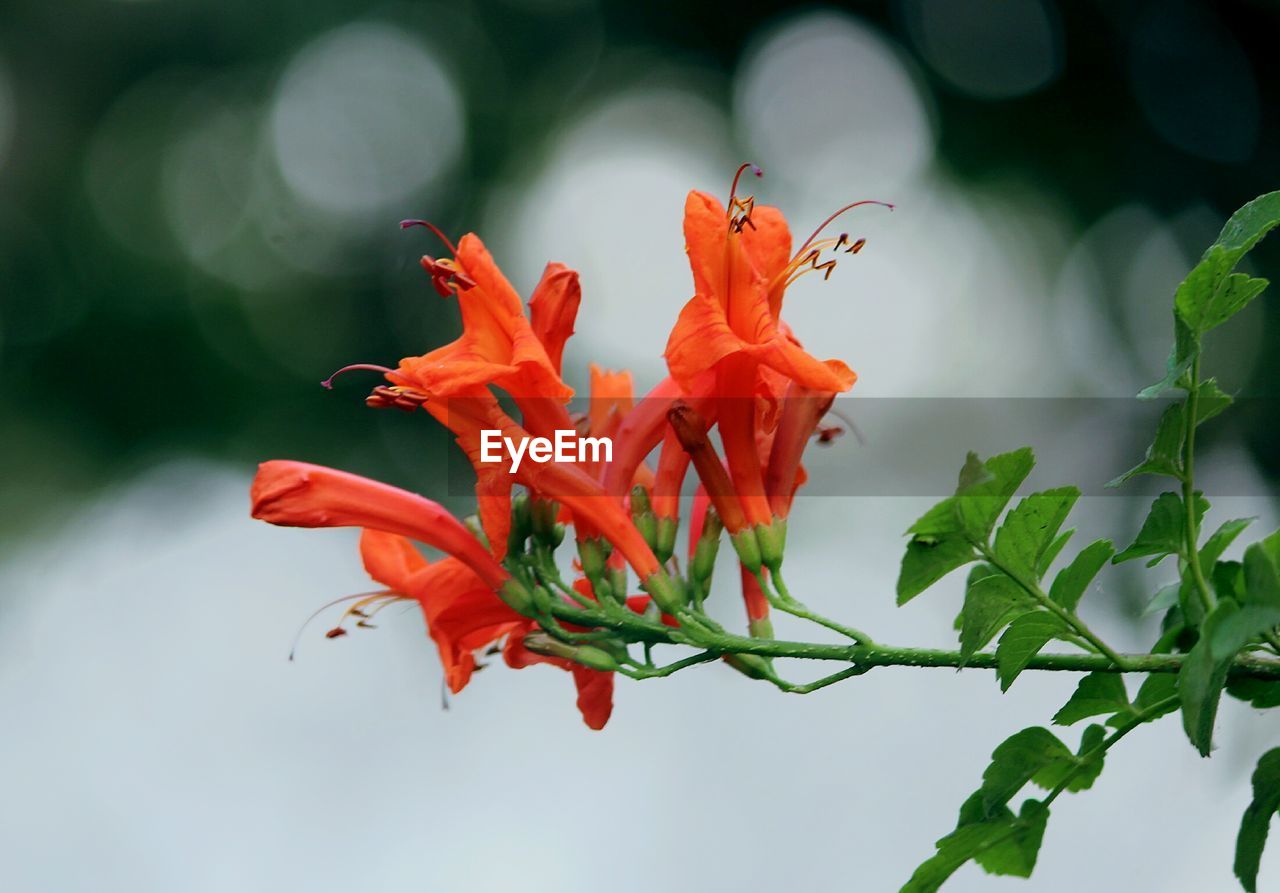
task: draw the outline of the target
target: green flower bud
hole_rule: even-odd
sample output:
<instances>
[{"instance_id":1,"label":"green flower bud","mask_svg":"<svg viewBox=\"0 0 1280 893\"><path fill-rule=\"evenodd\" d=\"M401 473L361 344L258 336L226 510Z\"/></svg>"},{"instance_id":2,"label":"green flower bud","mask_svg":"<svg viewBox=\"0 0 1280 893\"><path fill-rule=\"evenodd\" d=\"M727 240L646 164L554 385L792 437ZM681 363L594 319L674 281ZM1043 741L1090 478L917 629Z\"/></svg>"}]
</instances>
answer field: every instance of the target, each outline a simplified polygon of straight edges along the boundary
<instances>
[{"instance_id":1,"label":"green flower bud","mask_svg":"<svg viewBox=\"0 0 1280 893\"><path fill-rule=\"evenodd\" d=\"M760 547L756 534L755 528L746 528L732 535L731 539L740 561L751 573L758 573L762 565Z\"/></svg>"},{"instance_id":2,"label":"green flower bud","mask_svg":"<svg viewBox=\"0 0 1280 893\"><path fill-rule=\"evenodd\" d=\"M535 615L534 600L529 590L520 581L513 577L505 582L498 593L502 601L522 616L531 617Z\"/></svg>"},{"instance_id":3,"label":"green flower bud","mask_svg":"<svg viewBox=\"0 0 1280 893\"><path fill-rule=\"evenodd\" d=\"M531 512L528 495L522 492L518 494L512 499L511 512L511 526L508 538L508 551L513 554L522 554L525 550L525 545L532 529Z\"/></svg>"},{"instance_id":4,"label":"green flower bud","mask_svg":"<svg viewBox=\"0 0 1280 893\"><path fill-rule=\"evenodd\" d=\"M776 570L782 563L787 528L785 519L775 517L769 525L759 525L755 527L755 531L759 546L762 563L771 569Z\"/></svg>"},{"instance_id":5,"label":"green flower bud","mask_svg":"<svg viewBox=\"0 0 1280 893\"><path fill-rule=\"evenodd\" d=\"M664 571L658 570L640 584L664 613L673 614L682 609L685 604L685 594L682 586L677 585Z\"/></svg>"},{"instance_id":6,"label":"green flower bud","mask_svg":"<svg viewBox=\"0 0 1280 893\"><path fill-rule=\"evenodd\" d=\"M772 678L773 672L766 658L750 654L729 654L724 657L725 662L735 669L752 679L764 680Z\"/></svg>"},{"instance_id":7,"label":"green flower bud","mask_svg":"<svg viewBox=\"0 0 1280 893\"><path fill-rule=\"evenodd\" d=\"M585 576L590 580L594 581L604 575L606 568L606 562L607 558L602 538L592 537L578 541L577 547L580 561Z\"/></svg>"},{"instance_id":8,"label":"green flower bud","mask_svg":"<svg viewBox=\"0 0 1280 893\"><path fill-rule=\"evenodd\" d=\"M678 526L678 519L664 517L658 519L654 549L656 556L661 564L665 565L674 552Z\"/></svg>"}]
</instances>

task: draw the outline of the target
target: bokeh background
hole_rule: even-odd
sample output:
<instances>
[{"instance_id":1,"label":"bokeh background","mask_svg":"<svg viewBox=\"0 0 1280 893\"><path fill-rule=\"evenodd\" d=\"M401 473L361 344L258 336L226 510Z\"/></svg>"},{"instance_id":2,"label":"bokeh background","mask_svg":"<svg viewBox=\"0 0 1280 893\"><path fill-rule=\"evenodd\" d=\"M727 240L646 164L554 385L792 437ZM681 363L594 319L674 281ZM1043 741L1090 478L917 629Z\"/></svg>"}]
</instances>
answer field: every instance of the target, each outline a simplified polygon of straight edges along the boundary
<instances>
[{"instance_id":1,"label":"bokeh background","mask_svg":"<svg viewBox=\"0 0 1280 893\"><path fill-rule=\"evenodd\" d=\"M525 291L549 259L580 269L586 296L566 370L582 387L588 362L633 369L642 388L659 379L666 332L690 290L678 220L689 187L723 192L740 159L760 163L759 200L783 206L798 231L856 197L892 200L899 210L849 218L869 246L825 284L810 276L792 291L787 318L817 355L845 357L861 376L854 398L1126 398L1163 368L1172 289L1233 208L1280 183L1280 12L1273 3L932 0L837 4L495 0L433 4L212 0L8 0L0 11L0 754L0 855L6 891L652 890L896 889L948 828L995 744L1022 725L1046 722L1075 679L1027 677L1002 697L989 674L885 670L808 698L784 697L713 665L661 682L621 685L609 729L591 734L578 722L564 673L492 667L443 710L438 664L413 612L334 643L312 628L292 665L284 659L297 626L324 600L366 588L349 531L279 531L249 522L245 490L256 461L279 456L323 462L439 493L450 444L419 415L367 411L359 383L327 393L316 382L347 361L389 362L454 338L458 311L431 291L416 258L437 246L397 220L427 216L452 233L477 230ZM1199 761L1170 720L1117 748L1096 790L1059 802L1031 883L962 871L948 889L1229 889L1231 848L1252 762L1277 732L1276 722L1228 707L1213 761ZM959 594L954 585L895 610L891 593L904 528L928 500L885 495L805 500L793 522L794 584L811 604L899 643L948 645ZM1274 528L1273 480L1280 467L1273 413L1251 411L1207 429L1208 468L1228 469L1237 483L1209 519L1255 514ZM1213 337L1208 365L1231 390L1266 398L1280 362L1274 295ZM1157 575L1119 574L1087 604L1091 621L1127 648L1149 643L1155 620L1139 616ZM1131 537L1142 500L1093 497L1080 507L1082 534ZM885 463L934 435L927 418L866 434ZM1129 437L1088 436L1078 442L1099 466L1123 471L1143 446ZM1258 274L1280 272L1280 244L1255 253ZM848 437L824 461L860 461ZM1019 432L1002 430L992 449L1020 446Z\"/></svg>"}]
</instances>

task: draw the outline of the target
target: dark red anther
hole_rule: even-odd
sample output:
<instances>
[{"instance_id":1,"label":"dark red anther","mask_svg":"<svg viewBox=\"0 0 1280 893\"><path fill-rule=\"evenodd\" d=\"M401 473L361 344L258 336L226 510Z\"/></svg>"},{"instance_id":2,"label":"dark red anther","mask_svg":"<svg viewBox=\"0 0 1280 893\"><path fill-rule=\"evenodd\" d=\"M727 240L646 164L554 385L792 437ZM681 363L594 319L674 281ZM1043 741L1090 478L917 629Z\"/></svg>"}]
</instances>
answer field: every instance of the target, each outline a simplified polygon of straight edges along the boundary
<instances>
[{"instance_id":1,"label":"dark red anther","mask_svg":"<svg viewBox=\"0 0 1280 893\"><path fill-rule=\"evenodd\" d=\"M366 405L372 408L395 408L407 412L411 412L419 408L429 400L429 395L408 387L377 386L366 399Z\"/></svg>"},{"instance_id":2,"label":"dark red anther","mask_svg":"<svg viewBox=\"0 0 1280 893\"><path fill-rule=\"evenodd\" d=\"M346 630L339 626L331 629L325 633L325 637L329 639L333 639L348 635Z\"/></svg>"}]
</instances>

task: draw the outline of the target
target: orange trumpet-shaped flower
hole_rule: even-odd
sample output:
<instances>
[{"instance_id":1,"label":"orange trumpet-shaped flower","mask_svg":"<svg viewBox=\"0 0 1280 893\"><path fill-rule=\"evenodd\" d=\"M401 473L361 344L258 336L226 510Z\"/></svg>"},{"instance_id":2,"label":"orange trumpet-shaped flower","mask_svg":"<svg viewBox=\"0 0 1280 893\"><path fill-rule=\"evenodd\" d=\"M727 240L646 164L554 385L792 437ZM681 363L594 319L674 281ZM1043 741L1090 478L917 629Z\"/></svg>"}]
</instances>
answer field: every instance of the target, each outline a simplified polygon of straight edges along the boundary
<instances>
[{"instance_id":1,"label":"orange trumpet-shaped flower","mask_svg":"<svg viewBox=\"0 0 1280 893\"><path fill-rule=\"evenodd\" d=\"M476 667L474 652L489 646L516 630L526 628L529 621L499 600L493 591L466 565L452 556L431 564L405 537L366 528L361 537L360 550L365 568L372 578L392 591L419 604L430 636L437 645L449 690L456 694L465 687Z\"/></svg>"},{"instance_id":2,"label":"orange trumpet-shaped flower","mask_svg":"<svg viewBox=\"0 0 1280 893\"><path fill-rule=\"evenodd\" d=\"M479 238L470 232L461 239L449 268L458 272L449 285L457 295L462 316L463 334L453 342L422 355L403 359L396 371L396 384L418 390L432 397L446 397L464 393L477 386L497 385L511 394L521 408L526 424L541 433L568 426L568 417L562 406L574 392L560 377L560 364L564 343L571 333L580 296L577 274L559 264L549 265L532 298L531 307L537 308L537 328L531 322L518 295ZM424 256L423 265L431 270L443 263Z\"/></svg>"},{"instance_id":3,"label":"orange trumpet-shaped flower","mask_svg":"<svg viewBox=\"0 0 1280 893\"><path fill-rule=\"evenodd\" d=\"M803 469L800 463L805 446L832 405L835 395L828 392L814 391L793 382L786 394L772 440L765 480L765 488L768 494L771 510L776 517L783 519L788 517L795 492L803 480Z\"/></svg>"},{"instance_id":4,"label":"orange trumpet-shaped flower","mask_svg":"<svg viewBox=\"0 0 1280 893\"><path fill-rule=\"evenodd\" d=\"M455 556L494 592L519 585L460 522L440 505L417 494L339 470L303 462L272 460L261 464L251 487L252 516L276 525L300 527L362 527L405 536Z\"/></svg>"},{"instance_id":5,"label":"orange trumpet-shaped flower","mask_svg":"<svg viewBox=\"0 0 1280 893\"><path fill-rule=\"evenodd\" d=\"M694 190L686 201L684 235L695 282L695 295L683 309L667 343L666 356L671 375L689 392L696 377L732 355L743 355L811 388L840 392L849 389L857 377L839 360L820 361L803 350L779 319L785 287L803 272L820 269L829 274L830 267L817 261L826 248L845 249L847 238L815 242L816 234L793 256L790 251L791 237L785 221L778 209L735 200L731 210L744 206L739 216L729 215L714 197Z\"/></svg>"}]
</instances>

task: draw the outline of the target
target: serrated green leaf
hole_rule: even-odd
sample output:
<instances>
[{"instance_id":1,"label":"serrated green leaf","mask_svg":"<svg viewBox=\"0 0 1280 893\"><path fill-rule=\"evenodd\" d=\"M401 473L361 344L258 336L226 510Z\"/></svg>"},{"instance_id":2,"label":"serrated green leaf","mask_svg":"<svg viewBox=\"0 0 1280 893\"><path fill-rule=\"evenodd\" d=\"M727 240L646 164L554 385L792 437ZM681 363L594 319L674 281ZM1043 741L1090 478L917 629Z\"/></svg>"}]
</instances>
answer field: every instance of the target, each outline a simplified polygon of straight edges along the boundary
<instances>
[{"instance_id":1,"label":"serrated green leaf","mask_svg":"<svg viewBox=\"0 0 1280 893\"><path fill-rule=\"evenodd\" d=\"M1227 252L1221 252L1221 260L1215 259L1209 268L1209 276L1196 281L1193 288L1187 289L1180 288L1175 299L1179 313L1191 329L1202 334L1224 323L1241 310L1264 290L1269 283L1266 279L1255 278L1243 273L1234 273L1213 281L1228 257Z\"/></svg>"},{"instance_id":2,"label":"serrated green leaf","mask_svg":"<svg viewBox=\"0 0 1280 893\"><path fill-rule=\"evenodd\" d=\"M972 546L966 541L955 535L934 539L918 537L909 542L901 565L897 586L897 604L903 605L952 571L974 560L976 555Z\"/></svg>"},{"instance_id":3,"label":"serrated green leaf","mask_svg":"<svg viewBox=\"0 0 1280 893\"><path fill-rule=\"evenodd\" d=\"M1153 673L1146 678L1140 687L1133 704L1136 709L1142 711L1147 711L1155 705L1170 698L1177 693L1178 678L1176 674L1170 673ZM1158 713L1149 715L1148 722L1172 712L1178 708L1171 706Z\"/></svg>"},{"instance_id":4,"label":"serrated green leaf","mask_svg":"<svg viewBox=\"0 0 1280 893\"><path fill-rule=\"evenodd\" d=\"M1067 628L1063 621L1056 615L1047 611L1033 611L1021 615L1015 619L1001 637L996 650L998 676L1002 691L1006 691L1034 656L1052 639L1066 632Z\"/></svg>"},{"instance_id":5,"label":"serrated green leaf","mask_svg":"<svg viewBox=\"0 0 1280 893\"><path fill-rule=\"evenodd\" d=\"M1202 567L1211 567L1215 564L1230 545L1249 525L1256 518L1251 517L1247 518L1229 520L1220 525L1208 538L1200 550L1200 561Z\"/></svg>"},{"instance_id":6,"label":"serrated green leaf","mask_svg":"<svg viewBox=\"0 0 1280 893\"><path fill-rule=\"evenodd\" d=\"M1157 474L1179 477L1181 473L1181 454L1185 432L1184 404L1179 402L1168 406L1162 414L1157 427L1157 433L1152 443L1147 449L1144 461L1108 482L1106 486L1112 488L1117 487L1133 477L1144 474Z\"/></svg>"},{"instance_id":7,"label":"serrated green leaf","mask_svg":"<svg viewBox=\"0 0 1280 893\"><path fill-rule=\"evenodd\" d=\"M1075 528L1069 528L1057 535L1040 557L1036 570L1036 579L1043 578L1057 557L1075 532Z\"/></svg>"},{"instance_id":8,"label":"serrated green leaf","mask_svg":"<svg viewBox=\"0 0 1280 893\"><path fill-rule=\"evenodd\" d=\"M1105 727L1093 723L1083 733L1078 751L1075 755L1053 761L1033 777L1034 783L1046 789L1052 789L1063 783L1067 791L1074 793L1086 790L1092 786L1103 770L1105 753L1099 750L1095 752L1106 736Z\"/></svg>"},{"instance_id":9,"label":"serrated green leaf","mask_svg":"<svg viewBox=\"0 0 1280 893\"><path fill-rule=\"evenodd\" d=\"M1148 616L1165 611L1179 603L1179 592L1183 584L1181 582L1166 585L1160 588L1147 603L1142 612L1142 616Z\"/></svg>"},{"instance_id":10,"label":"serrated green leaf","mask_svg":"<svg viewBox=\"0 0 1280 893\"><path fill-rule=\"evenodd\" d=\"M1133 544L1112 558L1112 563L1117 564L1138 557L1156 556L1147 566L1153 566L1168 555L1178 553L1182 546L1185 527L1185 515L1182 499L1175 492L1165 492L1156 498ZM1208 508L1208 503L1198 491L1195 495L1195 507L1198 523Z\"/></svg>"},{"instance_id":11,"label":"serrated green leaf","mask_svg":"<svg viewBox=\"0 0 1280 893\"><path fill-rule=\"evenodd\" d=\"M1178 689L1181 696L1184 730L1202 756L1208 756L1211 747L1213 727L1222 691L1232 662L1241 649L1263 632L1280 623L1280 607L1258 606L1239 607L1233 600L1222 600L1205 619L1199 640L1188 654L1179 673Z\"/></svg>"},{"instance_id":12,"label":"serrated green leaf","mask_svg":"<svg viewBox=\"0 0 1280 893\"><path fill-rule=\"evenodd\" d=\"M1280 682L1274 681L1249 678L1230 678L1225 687L1225 691L1233 697L1246 702L1257 709L1269 709L1280 706Z\"/></svg>"},{"instance_id":13,"label":"serrated green leaf","mask_svg":"<svg viewBox=\"0 0 1280 893\"><path fill-rule=\"evenodd\" d=\"M1015 816L1006 807L998 817L963 824L950 834L937 841L935 855L919 866L908 882L901 888L900 893L934 893L963 865L972 859L991 874L1029 877L1034 868L1049 815L1049 809L1035 799L1024 802L1020 816Z\"/></svg>"},{"instance_id":14,"label":"serrated green leaf","mask_svg":"<svg viewBox=\"0 0 1280 893\"><path fill-rule=\"evenodd\" d=\"M1032 494L1024 498L1010 511L997 531L994 540L994 552L999 563L1016 575L1026 579L1037 579L1036 574L1041 558L1052 543L1080 493L1076 487L1063 487Z\"/></svg>"},{"instance_id":15,"label":"serrated green leaf","mask_svg":"<svg viewBox=\"0 0 1280 893\"><path fill-rule=\"evenodd\" d=\"M1245 552L1243 566L1244 603L1254 605L1280 607L1280 530L1264 539L1250 545Z\"/></svg>"},{"instance_id":16,"label":"serrated green leaf","mask_svg":"<svg viewBox=\"0 0 1280 893\"><path fill-rule=\"evenodd\" d=\"M1243 815L1237 840L1234 864L1234 871L1242 886L1249 893L1256 893L1257 876L1271 821L1280 808L1280 748L1275 748L1264 754L1259 760L1252 777L1252 800Z\"/></svg>"},{"instance_id":17,"label":"serrated green leaf","mask_svg":"<svg viewBox=\"0 0 1280 893\"><path fill-rule=\"evenodd\" d=\"M997 573L985 576L970 577L966 590L961 618L960 641L960 652L966 660L993 639L1004 626L1022 614L1035 608L1035 603L1016 582L1004 574Z\"/></svg>"},{"instance_id":18,"label":"serrated green leaf","mask_svg":"<svg viewBox=\"0 0 1280 893\"><path fill-rule=\"evenodd\" d=\"M1110 540L1098 540L1087 546L1078 553L1075 559L1058 573L1051 585L1049 595L1053 601L1070 611L1074 611L1088 585L1114 553L1114 548Z\"/></svg>"},{"instance_id":19,"label":"serrated green leaf","mask_svg":"<svg viewBox=\"0 0 1280 893\"><path fill-rule=\"evenodd\" d=\"M1130 709L1126 688L1120 674L1094 672L1082 677L1069 701L1053 716L1053 723L1060 725L1069 725L1092 716L1116 713Z\"/></svg>"},{"instance_id":20,"label":"serrated green leaf","mask_svg":"<svg viewBox=\"0 0 1280 893\"><path fill-rule=\"evenodd\" d=\"M1034 467L1034 456L1029 446L1018 450L994 456L977 466L976 454L970 453L960 477L960 482L956 492L956 510L962 529L974 543L985 543L996 521L1018 487Z\"/></svg>"},{"instance_id":21,"label":"serrated green leaf","mask_svg":"<svg viewBox=\"0 0 1280 893\"><path fill-rule=\"evenodd\" d=\"M1175 310L1174 315L1175 343L1167 360L1165 376L1159 381L1141 390L1136 397L1145 400L1156 399L1171 388L1186 386L1182 384L1183 377L1190 368L1200 349L1198 336L1190 329Z\"/></svg>"},{"instance_id":22,"label":"serrated green leaf","mask_svg":"<svg viewBox=\"0 0 1280 893\"><path fill-rule=\"evenodd\" d=\"M1004 805L1028 783L1034 780L1039 784L1039 777L1047 768L1060 761L1075 761L1076 757L1068 747L1050 731L1042 727L1031 727L1020 731L1009 737L993 751L991 762L984 773L981 791L983 808L988 815L999 806Z\"/></svg>"},{"instance_id":23,"label":"serrated green leaf","mask_svg":"<svg viewBox=\"0 0 1280 893\"><path fill-rule=\"evenodd\" d=\"M922 516L905 532L909 535L914 535L919 538L928 537L936 538L959 533L961 529L956 510L954 497L948 497L931 508Z\"/></svg>"},{"instance_id":24,"label":"serrated green leaf","mask_svg":"<svg viewBox=\"0 0 1280 893\"><path fill-rule=\"evenodd\" d=\"M1215 378L1210 378L1201 382L1197 389L1197 426L1201 425L1225 411L1234 401L1233 397L1221 390Z\"/></svg>"},{"instance_id":25,"label":"serrated green leaf","mask_svg":"<svg viewBox=\"0 0 1280 893\"><path fill-rule=\"evenodd\" d=\"M1228 220L1218 238L1209 248L1178 289L1174 299L1177 316L1198 334L1224 322L1251 300L1265 285L1260 286L1242 274L1230 274L1244 255L1280 221L1280 193L1274 192L1259 197L1245 205Z\"/></svg>"},{"instance_id":26,"label":"serrated green leaf","mask_svg":"<svg viewBox=\"0 0 1280 893\"><path fill-rule=\"evenodd\" d=\"M1219 560L1214 564L1210 573L1213 589L1221 599L1231 599L1239 603L1245 603L1245 580L1242 562Z\"/></svg>"}]
</instances>

